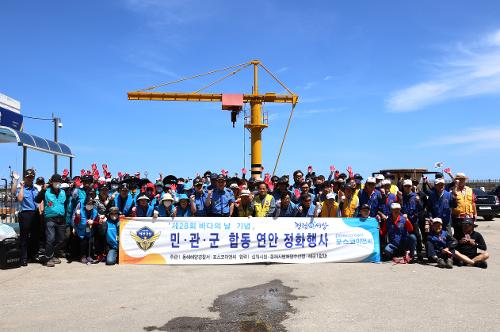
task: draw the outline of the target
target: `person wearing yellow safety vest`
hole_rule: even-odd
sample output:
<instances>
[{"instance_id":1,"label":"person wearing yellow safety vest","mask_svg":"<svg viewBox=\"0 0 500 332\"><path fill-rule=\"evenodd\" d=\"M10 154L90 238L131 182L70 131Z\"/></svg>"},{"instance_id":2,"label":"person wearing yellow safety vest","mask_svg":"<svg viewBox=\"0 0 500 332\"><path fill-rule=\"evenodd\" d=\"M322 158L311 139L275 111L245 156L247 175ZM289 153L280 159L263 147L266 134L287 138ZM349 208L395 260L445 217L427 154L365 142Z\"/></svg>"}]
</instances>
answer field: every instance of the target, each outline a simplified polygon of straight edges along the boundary
<instances>
[{"instance_id":1,"label":"person wearing yellow safety vest","mask_svg":"<svg viewBox=\"0 0 500 332\"><path fill-rule=\"evenodd\" d=\"M254 198L252 204L254 211L254 217L266 217L274 215L276 206L274 197L268 193L268 185L264 182L260 182L258 185L258 194Z\"/></svg>"},{"instance_id":2,"label":"person wearing yellow safety vest","mask_svg":"<svg viewBox=\"0 0 500 332\"><path fill-rule=\"evenodd\" d=\"M454 230L454 238L461 238L463 235L463 233L461 225L464 218L468 217L476 219L477 217L476 202L476 198L471 188L465 185L467 178L464 173L457 173L454 179L455 181L455 185L452 192L452 196L456 201L457 206L452 210L452 223Z\"/></svg>"},{"instance_id":3,"label":"person wearing yellow safety vest","mask_svg":"<svg viewBox=\"0 0 500 332\"><path fill-rule=\"evenodd\" d=\"M336 195L334 193L330 193L326 195L326 200L322 202L318 202L317 204L318 204L316 211L316 215L320 217L327 217L332 218L339 217L339 204L335 200Z\"/></svg>"},{"instance_id":4,"label":"person wearing yellow safety vest","mask_svg":"<svg viewBox=\"0 0 500 332\"><path fill-rule=\"evenodd\" d=\"M356 184L352 182L348 182L344 187L344 195L341 196L339 205L342 217L350 218L352 217L356 217L358 213L359 201L358 195L356 195Z\"/></svg>"}]
</instances>

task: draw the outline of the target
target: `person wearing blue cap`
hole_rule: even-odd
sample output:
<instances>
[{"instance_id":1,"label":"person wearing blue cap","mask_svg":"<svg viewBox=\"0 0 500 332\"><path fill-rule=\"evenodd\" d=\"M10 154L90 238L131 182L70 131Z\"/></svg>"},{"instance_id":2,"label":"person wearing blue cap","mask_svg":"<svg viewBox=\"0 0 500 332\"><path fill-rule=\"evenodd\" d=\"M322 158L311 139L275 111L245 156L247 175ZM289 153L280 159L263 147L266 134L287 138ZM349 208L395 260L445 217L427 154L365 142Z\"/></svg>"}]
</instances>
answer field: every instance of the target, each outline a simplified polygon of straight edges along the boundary
<instances>
[{"instance_id":1,"label":"person wearing blue cap","mask_svg":"<svg viewBox=\"0 0 500 332\"><path fill-rule=\"evenodd\" d=\"M183 193L178 196L179 200L178 204L175 209L174 213L174 217L188 217L192 216L191 205L190 207L189 201L190 201L187 195Z\"/></svg>"},{"instance_id":2,"label":"person wearing blue cap","mask_svg":"<svg viewBox=\"0 0 500 332\"><path fill-rule=\"evenodd\" d=\"M203 187L203 182L202 178L198 177L193 180L194 186L194 190L190 197L190 203L193 216L207 216L208 203L206 205L207 195L208 195L206 191Z\"/></svg>"}]
</instances>

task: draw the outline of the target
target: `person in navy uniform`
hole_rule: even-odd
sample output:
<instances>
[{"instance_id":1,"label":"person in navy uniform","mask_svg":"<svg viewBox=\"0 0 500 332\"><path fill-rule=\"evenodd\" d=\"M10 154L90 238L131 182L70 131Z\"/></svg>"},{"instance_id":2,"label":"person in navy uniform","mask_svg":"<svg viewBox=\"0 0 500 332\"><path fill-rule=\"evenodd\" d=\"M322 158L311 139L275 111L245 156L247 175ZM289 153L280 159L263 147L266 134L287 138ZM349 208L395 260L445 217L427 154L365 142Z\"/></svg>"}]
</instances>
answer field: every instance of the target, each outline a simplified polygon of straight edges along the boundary
<instances>
[{"instance_id":1,"label":"person in navy uniform","mask_svg":"<svg viewBox=\"0 0 500 332\"><path fill-rule=\"evenodd\" d=\"M11 193L16 195L17 200L20 204L20 208L18 216L19 220L20 234L21 264L22 266L26 266L28 261L35 262L39 244L40 218L37 204L35 201L36 196L38 195L39 191L34 185L35 171L32 169L27 169L24 173L24 181L19 182L19 188L17 188L17 183L19 179L17 172L13 172L12 176L13 180Z\"/></svg>"},{"instance_id":2,"label":"person in navy uniform","mask_svg":"<svg viewBox=\"0 0 500 332\"><path fill-rule=\"evenodd\" d=\"M232 191L225 187L226 183L226 177L222 174L218 174L216 182L215 189L208 191L207 201L207 205L209 205L210 216L217 217L228 217L232 215L234 208L235 198Z\"/></svg>"}]
</instances>

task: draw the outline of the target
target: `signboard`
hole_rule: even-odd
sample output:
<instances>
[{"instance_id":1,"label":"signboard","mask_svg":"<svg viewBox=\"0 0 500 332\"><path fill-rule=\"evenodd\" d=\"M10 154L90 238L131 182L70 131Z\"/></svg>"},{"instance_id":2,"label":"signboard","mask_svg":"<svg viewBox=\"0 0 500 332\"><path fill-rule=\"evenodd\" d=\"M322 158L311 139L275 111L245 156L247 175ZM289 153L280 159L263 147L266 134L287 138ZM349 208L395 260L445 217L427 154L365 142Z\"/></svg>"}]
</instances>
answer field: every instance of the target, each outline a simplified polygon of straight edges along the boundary
<instances>
[{"instance_id":1,"label":"signboard","mask_svg":"<svg viewBox=\"0 0 500 332\"><path fill-rule=\"evenodd\" d=\"M23 116L20 114L4 108L0 105L0 126L4 126L20 131L22 130L23 122Z\"/></svg>"},{"instance_id":2,"label":"signboard","mask_svg":"<svg viewBox=\"0 0 500 332\"><path fill-rule=\"evenodd\" d=\"M124 218L120 219L119 254L119 264L237 264L270 262L283 263L357 262L380 262L378 221L372 218L235 218L188 217L186 218Z\"/></svg>"},{"instance_id":3,"label":"signboard","mask_svg":"<svg viewBox=\"0 0 500 332\"><path fill-rule=\"evenodd\" d=\"M2 108L20 114L20 108L21 106L20 102L8 96L1 93L0 94L0 108Z\"/></svg>"}]
</instances>

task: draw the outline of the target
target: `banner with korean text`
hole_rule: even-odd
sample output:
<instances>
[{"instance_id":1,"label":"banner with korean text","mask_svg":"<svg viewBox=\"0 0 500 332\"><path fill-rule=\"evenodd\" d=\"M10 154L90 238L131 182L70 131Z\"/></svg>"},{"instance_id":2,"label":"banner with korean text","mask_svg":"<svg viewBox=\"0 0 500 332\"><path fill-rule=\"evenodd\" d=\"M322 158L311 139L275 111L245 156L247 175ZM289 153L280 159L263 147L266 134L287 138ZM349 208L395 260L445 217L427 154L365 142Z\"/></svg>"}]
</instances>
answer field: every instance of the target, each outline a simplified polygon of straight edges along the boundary
<instances>
[{"instance_id":1,"label":"banner with korean text","mask_svg":"<svg viewBox=\"0 0 500 332\"><path fill-rule=\"evenodd\" d=\"M378 221L372 218L231 218L190 217L188 218L124 218L120 219L119 254L119 264L236 264L269 262L282 263L354 262L380 262Z\"/></svg>"}]
</instances>

